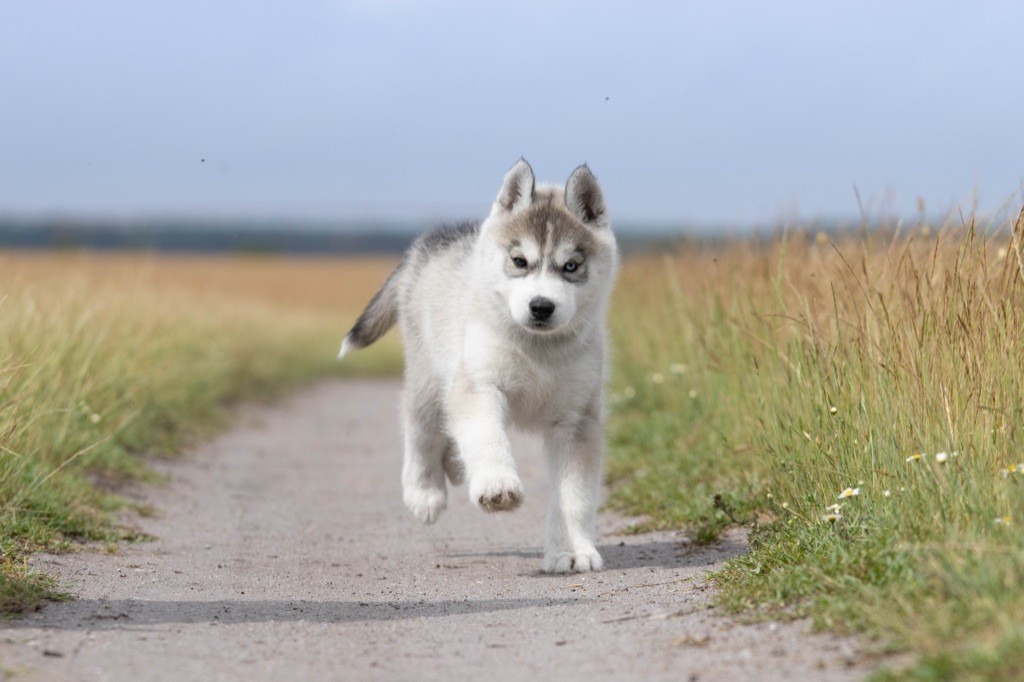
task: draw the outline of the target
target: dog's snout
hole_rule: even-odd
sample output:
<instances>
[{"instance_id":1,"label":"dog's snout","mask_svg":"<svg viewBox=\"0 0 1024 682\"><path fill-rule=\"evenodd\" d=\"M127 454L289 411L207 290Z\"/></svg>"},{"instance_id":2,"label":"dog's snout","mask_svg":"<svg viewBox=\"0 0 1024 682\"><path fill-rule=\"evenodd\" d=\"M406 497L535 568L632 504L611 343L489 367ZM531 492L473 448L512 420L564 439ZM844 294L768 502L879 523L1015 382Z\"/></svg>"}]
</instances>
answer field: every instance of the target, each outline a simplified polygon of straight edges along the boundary
<instances>
[{"instance_id":1,"label":"dog's snout","mask_svg":"<svg viewBox=\"0 0 1024 682\"><path fill-rule=\"evenodd\" d=\"M529 307L533 319L539 321L546 321L551 317L556 307L554 302L549 299L542 297L535 297L529 302Z\"/></svg>"}]
</instances>

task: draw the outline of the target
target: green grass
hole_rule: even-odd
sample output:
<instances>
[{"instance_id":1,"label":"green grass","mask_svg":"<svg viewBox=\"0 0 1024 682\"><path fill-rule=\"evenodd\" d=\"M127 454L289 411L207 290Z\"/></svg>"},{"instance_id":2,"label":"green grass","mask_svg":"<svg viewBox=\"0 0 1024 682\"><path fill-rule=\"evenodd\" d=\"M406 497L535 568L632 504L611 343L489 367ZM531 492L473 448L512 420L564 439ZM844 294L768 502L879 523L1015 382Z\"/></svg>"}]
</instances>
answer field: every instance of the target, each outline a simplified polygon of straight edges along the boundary
<instances>
[{"instance_id":1,"label":"green grass","mask_svg":"<svg viewBox=\"0 0 1024 682\"><path fill-rule=\"evenodd\" d=\"M326 375L393 374L401 366L398 341L389 338L381 351L341 364L334 359L343 328L341 315L276 303L209 296L198 298L185 290L122 281L63 280L52 270L49 275L6 282L0 304L0 613L13 613L36 608L41 600L62 597L52 580L29 569L25 556L38 549L63 550L81 542L131 538L131 532L115 524L113 512L129 503L114 492L127 480L151 479L144 455L172 453L224 426L236 401L270 399L289 387Z\"/></svg>"},{"instance_id":2,"label":"green grass","mask_svg":"<svg viewBox=\"0 0 1024 682\"><path fill-rule=\"evenodd\" d=\"M950 229L940 235L868 236L829 243L800 236L770 244L745 244L679 251L674 256L626 265L616 303L630 314L614 319L618 353L609 441L613 507L648 516L647 527L690 526L699 540L712 540L733 519L757 521L749 552L715 575L721 604L735 611L772 617L810 616L818 627L873 636L881 647L919 653L921 662L905 673L920 679L1018 679L1023 669L1019 645L1024 625L1024 473L1001 474L1009 466L1024 462L1024 261L1020 254L1023 220L1012 243L1006 235L979 238L972 228ZM842 504L838 520L826 520L831 504ZM859 488L859 495L837 499L846 488Z\"/></svg>"}]
</instances>

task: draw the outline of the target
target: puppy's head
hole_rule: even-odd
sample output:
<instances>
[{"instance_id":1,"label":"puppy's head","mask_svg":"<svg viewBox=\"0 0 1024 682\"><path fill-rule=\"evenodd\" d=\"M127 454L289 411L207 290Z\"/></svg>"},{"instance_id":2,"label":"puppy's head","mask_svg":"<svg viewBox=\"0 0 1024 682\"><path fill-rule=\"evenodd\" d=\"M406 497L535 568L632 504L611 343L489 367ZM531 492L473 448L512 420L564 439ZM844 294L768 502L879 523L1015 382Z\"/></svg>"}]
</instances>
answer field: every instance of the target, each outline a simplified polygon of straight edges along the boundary
<instances>
[{"instance_id":1,"label":"puppy's head","mask_svg":"<svg viewBox=\"0 0 1024 682\"><path fill-rule=\"evenodd\" d=\"M507 173L482 232L489 263L489 278L494 295L501 300L510 322L529 333L538 335L575 332L580 330L584 321L592 319L591 310L606 299L611 287L617 260L616 249L600 186L587 166L580 166L571 175L564 188L549 186L536 187L532 170L526 160L521 160Z\"/></svg>"}]
</instances>

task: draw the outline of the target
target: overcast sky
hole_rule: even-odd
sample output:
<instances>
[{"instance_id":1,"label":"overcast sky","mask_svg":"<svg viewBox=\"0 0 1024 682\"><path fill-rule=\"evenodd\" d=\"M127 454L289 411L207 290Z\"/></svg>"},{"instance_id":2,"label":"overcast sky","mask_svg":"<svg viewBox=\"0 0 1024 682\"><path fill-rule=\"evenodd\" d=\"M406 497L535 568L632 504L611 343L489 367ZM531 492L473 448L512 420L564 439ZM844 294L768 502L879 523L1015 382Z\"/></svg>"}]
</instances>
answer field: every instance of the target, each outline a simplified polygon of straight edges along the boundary
<instances>
[{"instance_id":1,"label":"overcast sky","mask_svg":"<svg viewBox=\"0 0 1024 682\"><path fill-rule=\"evenodd\" d=\"M855 185L872 212L887 198L892 211L913 215L920 196L931 212L970 205L976 192L983 209L1019 203L1024 164L1024 2L489 2L190 0L5 0L0 6L0 213L68 212L118 216L173 214L198 216L433 219L479 216L486 212L508 166L524 154L540 179L563 183L574 166L587 161L603 184L614 220L752 224L786 217L841 218L858 214Z\"/></svg>"}]
</instances>

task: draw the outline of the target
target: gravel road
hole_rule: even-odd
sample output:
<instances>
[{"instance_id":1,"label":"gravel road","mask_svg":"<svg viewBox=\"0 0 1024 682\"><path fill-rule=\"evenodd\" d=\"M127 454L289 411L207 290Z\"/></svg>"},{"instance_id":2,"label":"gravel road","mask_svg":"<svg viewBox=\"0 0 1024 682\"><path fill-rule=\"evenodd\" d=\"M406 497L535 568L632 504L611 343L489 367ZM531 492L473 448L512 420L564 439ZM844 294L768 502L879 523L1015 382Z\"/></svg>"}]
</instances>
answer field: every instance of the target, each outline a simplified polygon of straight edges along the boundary
<instances>
[{"instance_id":1,"label":"gravel road","mask_svg":"<svg viewBox=\"0 0 1024 682\"><path fill-rule=\"evenodd\" d=\"M538 444L526 438L514 441L528 499L515 513L488 515L470 506L464 487L454 490L447 511L435 526L422 527L403 510L399 481L401 437L397 425L398 383L365 381L322 383L274 406L245 408L231 431L175 461L157 465L169 476L167 485L132 492L154 507L155 515L131 520L156 541L121 546L115 554L97 550L34 557L34 565L56 576L77 598L1 626L0 675L29 680L415 680L483 678L489 680L603 679L726 680L861 679L869 670L853 641L808 633L805 623L741 625L711 607L703 575L744 549L743 537L735 533L713 547L696 547L677 534L621 535L627 520L603 513L597 535L607 570L587 575L551 576L539 573L545 480Z\"/></svg>"}]
</instances>

